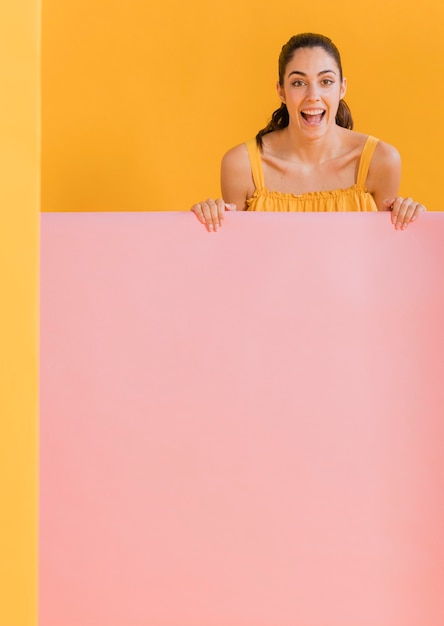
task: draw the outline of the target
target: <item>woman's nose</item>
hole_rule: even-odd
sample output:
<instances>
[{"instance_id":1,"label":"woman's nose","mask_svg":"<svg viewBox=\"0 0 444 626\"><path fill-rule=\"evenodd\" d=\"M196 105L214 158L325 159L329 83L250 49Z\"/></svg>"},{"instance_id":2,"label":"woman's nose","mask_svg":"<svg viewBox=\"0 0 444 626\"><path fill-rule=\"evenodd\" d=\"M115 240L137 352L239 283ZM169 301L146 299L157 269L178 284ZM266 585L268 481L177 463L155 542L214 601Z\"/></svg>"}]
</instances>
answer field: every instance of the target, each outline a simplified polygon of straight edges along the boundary
<instances>
[{"instance_id":1,"label":"woman's nose","mask_svg":"<svg viewBox=\"0 0 444 626\"><path fill-rule=\"evenodd\" d=\"M309 84L307 90L307 99L315 101L319 99L319 86L316 84Z\"/></svg>"}]
</instances>

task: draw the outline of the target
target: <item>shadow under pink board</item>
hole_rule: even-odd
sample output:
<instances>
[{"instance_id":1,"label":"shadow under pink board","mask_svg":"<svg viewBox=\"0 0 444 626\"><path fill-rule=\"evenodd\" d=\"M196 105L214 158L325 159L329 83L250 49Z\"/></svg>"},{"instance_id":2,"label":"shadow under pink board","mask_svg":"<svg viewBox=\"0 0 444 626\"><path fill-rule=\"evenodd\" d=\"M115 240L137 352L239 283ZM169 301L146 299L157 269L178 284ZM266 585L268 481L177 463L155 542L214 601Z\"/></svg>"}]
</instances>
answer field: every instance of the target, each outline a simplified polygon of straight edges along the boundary
<instances>
[{"instance_id":1,"label":"shadow under pink board","mask_svg":"<svg viewBox=\"0 0 444 626\"><path fill-rule=\"evenodd\" d=\"M220 234L208 234L190 213L48 214L42 215L41 312L41 425L40 626L442 626L444 622L444 294L444 214L427 214L405 232L394 231L388 214L228 214Z\"/></svg>"}]
</instances>

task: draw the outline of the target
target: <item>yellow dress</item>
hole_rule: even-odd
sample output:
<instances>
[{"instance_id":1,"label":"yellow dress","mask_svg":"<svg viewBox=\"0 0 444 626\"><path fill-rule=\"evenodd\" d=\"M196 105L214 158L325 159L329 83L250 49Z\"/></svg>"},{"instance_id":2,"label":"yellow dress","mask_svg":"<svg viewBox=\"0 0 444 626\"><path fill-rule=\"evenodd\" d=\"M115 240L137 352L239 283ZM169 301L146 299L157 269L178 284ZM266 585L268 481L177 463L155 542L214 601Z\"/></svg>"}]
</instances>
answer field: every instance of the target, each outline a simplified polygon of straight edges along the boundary
<instances>
[{"instance_id":1,"label":"yellow dress","mask_svg":"<svg viewBox=\"0 0 444 626\"><path fill-rule=\"evenodd\" d=\"M253 196L247 202L247 210L252 211L285 212L333 212L358 211L373 212L378 210L373 197L367 190L365 184L371 159L377 144L379 140L369 135L361 154L356 184L348 188L323 191L308 192L303 194L286 193L267 190L265 186L260 152L255 139L246 142L250 161L255 189Z\"/></svg>"}]
</instances>

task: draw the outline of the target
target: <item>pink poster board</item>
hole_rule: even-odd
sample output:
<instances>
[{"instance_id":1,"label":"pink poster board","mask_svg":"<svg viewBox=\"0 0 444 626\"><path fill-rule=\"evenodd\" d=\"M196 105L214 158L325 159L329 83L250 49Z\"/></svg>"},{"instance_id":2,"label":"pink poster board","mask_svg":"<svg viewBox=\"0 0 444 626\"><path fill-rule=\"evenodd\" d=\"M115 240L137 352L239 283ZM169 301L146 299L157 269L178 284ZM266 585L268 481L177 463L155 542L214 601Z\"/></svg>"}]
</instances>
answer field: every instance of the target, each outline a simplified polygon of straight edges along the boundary
<instances>
[{"instance_id":1,"label":"pink poster board","mask_svg":"<svg viewBox=\"0 0 444 626\"><path fill-rule=\"evenodd\" d=\"M208 234L189 213L43 214L42 219L41 309L41 442L40 626L441 626L444 622L444 295L444 215L427 214L405 232L394 231L387 214L229 214L220 234Z\"/></svg>"}]
</instances>

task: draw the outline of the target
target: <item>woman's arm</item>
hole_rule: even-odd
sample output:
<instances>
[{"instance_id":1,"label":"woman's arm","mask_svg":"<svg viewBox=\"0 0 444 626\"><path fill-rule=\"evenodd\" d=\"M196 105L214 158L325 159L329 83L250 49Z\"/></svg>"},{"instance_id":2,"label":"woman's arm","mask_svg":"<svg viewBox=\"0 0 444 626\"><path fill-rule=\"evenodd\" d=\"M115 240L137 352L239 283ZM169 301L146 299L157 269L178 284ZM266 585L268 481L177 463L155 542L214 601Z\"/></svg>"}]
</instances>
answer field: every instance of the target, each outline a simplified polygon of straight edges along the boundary
<instances>
[{"instance_id":1,"label":"woman's arm","mask_svg":"<svg viewBox=\"0 0 444 626\"><path fill-rule=\"evenodd\" d=\"M254 186L251 171L247 148L245 144L241 144L231 149L224 155L221 165L221 187L223 199L219 198L215 200L210 198L202 202L196 203L191 209L196 215L200 222L205 225L209 232L217 232L223 223L225 210L245 210L247 207L246 201L254 192Z\"/></svg>"},{"instance_id":2,"label":"woman's arm","mask_svg":"<svg viewBox=\"0 0 444 626\"><path fill-rule=\"evenodd\" d=\"M396 229L404 229L422 213L426 210L422 204L415 201L410 198L404 198L397 195L400 183L401 173L401 160L398 151L392 146L384 142L380 141L376 147L370 166L366 184L368 190L374 197L378 210L392 210L391 219Z\"/></svg>"},{"instance_id":3,"label":"woman's arm","mask_svg":"<svg viewBox=\"0 0 444 626\"><path fill-rule=\"evenodd\" d=\"M221 185L222 195L225 201L236 206L238 210L247 210L247 201L253 194L255 190L247 148L245 144L241 144L228 151L223 157L221 165Z\"/></svg>"}]
</instances>

